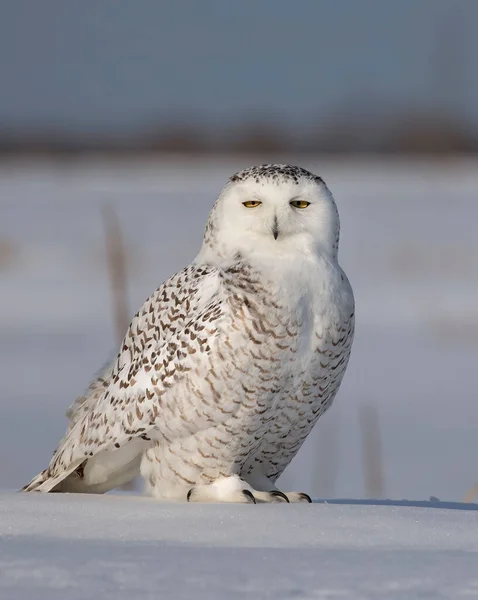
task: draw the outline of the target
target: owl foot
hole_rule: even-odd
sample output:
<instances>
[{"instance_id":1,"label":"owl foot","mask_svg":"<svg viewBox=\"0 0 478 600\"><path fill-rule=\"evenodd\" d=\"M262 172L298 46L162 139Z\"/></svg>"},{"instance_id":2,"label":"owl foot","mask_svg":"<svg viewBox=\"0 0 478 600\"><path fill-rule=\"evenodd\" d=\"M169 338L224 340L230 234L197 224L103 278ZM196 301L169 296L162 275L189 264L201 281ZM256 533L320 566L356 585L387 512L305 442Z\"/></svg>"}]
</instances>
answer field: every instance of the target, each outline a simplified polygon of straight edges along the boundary
<instances>
[{"instance_id":1,"label":"owl foot","mask_svg":"<svg viewBox=\"0 0 478 600\"><path fill-rule=\"evenodd\" d=\"M286 495L290 503L298 503L303 502L308 503L312 503L312 499L311 498L308 494L301 492L287 492Z\"/></svg>"},{"instance_id":2,"label":"owl foot","mask_svg":"<svg viewBox=\"0 0 478 600\"><path fill-rule=\"evenodd\" d=\"M276 490L267 492L254 491L254 496L257 503L289 503L289 499L286 494Z\"/></svg>"},{"instance_id":3,"label":"owl foot","mask_svg":"<svg viewBox=\"0 0 478 600\"><path fill-rule=\"evenodd\" d=\"M254 491L254 496L258 504L259 503L274 503L278 502L295 503L303 502L312 503L311 497L304 493L294 492L283 493L283 492L276 490L268 492L262 492Z\"/></svg>"},{"instance_id":4,"label":"owl foot","mask_svg":"<svg viewBox=\"0 0 478 600\"><path fill-rule=\"evenodd\" d=\"M245 482L235 475L227 477L221 477L211 484L203 485L198 485L190 489L187 494L187 502L216 503L248 503L255 504L256 500L253 489Z\"/></svg>"},{"instance_id":5,"label":"owl foot","mask_svg":"<svg viewBox=\"0 0 478 600\"><path fill-rule=\"evenodd\" d=\"M264 474L260 466L256 466L256 468L246 475L246 479L252 492L258 502L281 502L296 503L301 502L312 503L310 496L308 494L300 492L288 492L284 493L280 491L275 487L275 483L268 477Z\"/></svg>"},{"instance_id":6,"label":"owl foot","mask_svg":"<svg viewBox=\"0 0 478 600\"><path fill-rule=\"evenodd\" d=\"M258 491L235 474L227 477L222 477L210 484L197 485L189 489L186 498L188 502L209 503L247 503L251 504L264 503L294 503L303 502L312 503L311 499L307 494L299 492L291 492L286 494L278 490L264 491Z\"/></svg>"}]
</instances>

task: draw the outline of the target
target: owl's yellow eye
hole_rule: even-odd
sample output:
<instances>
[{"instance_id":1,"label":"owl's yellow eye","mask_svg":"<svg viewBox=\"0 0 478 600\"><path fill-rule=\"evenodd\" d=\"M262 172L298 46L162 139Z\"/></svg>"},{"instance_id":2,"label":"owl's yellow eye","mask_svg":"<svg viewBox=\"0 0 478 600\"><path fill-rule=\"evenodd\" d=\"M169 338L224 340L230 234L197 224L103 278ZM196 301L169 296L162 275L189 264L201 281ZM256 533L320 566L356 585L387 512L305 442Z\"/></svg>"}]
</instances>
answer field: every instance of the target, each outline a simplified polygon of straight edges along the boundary
<instances>
[{"instance_id":1,"label":"owl's yellow eye","mask_svg":"<svg viewBox=\"0 0 478 600\"><path fill-rule=\"evenodd\" d=\"M247 208L253 208L257 207L262 204L260 201L255 200L251 200L249 201L243 202L243 205Z\"/></svg>"},{"instance_id":2,"label":"owl's yellow eye","mask_svg":"<svg viewBox=\"0 0 478 600\"><path fill-rule=\"evenodd\" d=\"M300 200L290 201L290 205L296 208L303 209L307 208L310 204L311 203L306 201Z\"/></svg>"}]
</instances>

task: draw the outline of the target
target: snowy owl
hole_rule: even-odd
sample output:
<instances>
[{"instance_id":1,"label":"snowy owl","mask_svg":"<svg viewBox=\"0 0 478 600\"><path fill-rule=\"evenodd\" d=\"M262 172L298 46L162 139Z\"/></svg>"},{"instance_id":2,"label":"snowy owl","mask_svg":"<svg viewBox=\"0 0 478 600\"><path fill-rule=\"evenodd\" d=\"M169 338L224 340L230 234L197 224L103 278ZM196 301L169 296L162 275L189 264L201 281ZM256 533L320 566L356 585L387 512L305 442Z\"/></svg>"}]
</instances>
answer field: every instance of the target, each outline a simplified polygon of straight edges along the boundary
<instances>
[{"instance_id":1,"label":"snowy owl","mask_svg":"<svg viewBox=\"0 0 478 600\"><path fill-rule=\"evenodd\" d=\"M47 468L24 487L24 491L103 493L142 475L148 493L159 500L199 502L311 502L307 493L279 491L275 484L337 392L348 363L354 333L354 300L351 286L338 263L339 215L332 195L322 179L301 168L287 165L260 165L238 172L229 179L211 210L200 252L191 264L162 284L134 315L116 359L69 409L70 426Z\"/></svg>"}]
</instances>

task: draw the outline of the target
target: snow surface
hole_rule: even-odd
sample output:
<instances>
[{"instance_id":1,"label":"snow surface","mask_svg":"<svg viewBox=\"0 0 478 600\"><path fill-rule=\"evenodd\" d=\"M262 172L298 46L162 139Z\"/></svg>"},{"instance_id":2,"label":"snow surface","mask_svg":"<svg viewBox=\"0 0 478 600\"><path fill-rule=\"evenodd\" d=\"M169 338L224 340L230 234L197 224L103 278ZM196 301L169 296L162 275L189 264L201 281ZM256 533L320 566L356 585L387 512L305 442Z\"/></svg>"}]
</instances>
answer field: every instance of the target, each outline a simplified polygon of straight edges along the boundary
<instances>
[{"instance_id":1,"label":"snow surface","mask_svg":"<svg viewBox=\"0 0 478 600\"><path fill-rule=\"evenodd\" d=\"M249 505L220 505L162 504L148 498L120 495L115 496L53 495L1 493L0 498L0 598L7 600L31 600L42 598L68 600L157 598L206 600L243 598L350 599L470 598L478 596L478 505L467 505L465 510L396 506L365 506L349 504Z\"/></svg>"}]
</instances>

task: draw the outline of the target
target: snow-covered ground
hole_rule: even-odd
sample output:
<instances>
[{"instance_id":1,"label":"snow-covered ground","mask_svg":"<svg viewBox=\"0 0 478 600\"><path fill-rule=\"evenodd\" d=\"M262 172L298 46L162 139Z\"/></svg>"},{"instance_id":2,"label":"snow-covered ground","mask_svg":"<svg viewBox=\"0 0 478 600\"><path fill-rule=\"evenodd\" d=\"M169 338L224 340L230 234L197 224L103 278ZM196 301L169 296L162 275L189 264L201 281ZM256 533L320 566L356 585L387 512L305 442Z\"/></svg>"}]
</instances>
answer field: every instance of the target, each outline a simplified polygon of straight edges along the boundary
<instances>
[{"instance_id":1,"label":"snow-covered ground","mask_svg":"<svg viewBox=\"0 0 478 600\"><path fill-rule=\"evenodd\" d=\"M475 375L478 355L478 170L475 162L344 162L296 157L292 160L322 175L336 196L342 219L341 261L355 289L357 305L357 334L349 369L335 406L326 414L283 478L283 487L301 489L316 495L362 497L364 493L357 408L368 402L378 407L382 434L387 497L421 499L434 495L444 500L460 500L478 477L478 406ZM125 232L130 258L130 304L132 312L161 281L190 261L199 247L207 212L229 174L258 160L234 160L139 162L112 163L2 164L0 172L0 488L17 489L46 464L65 427L64 410L115 349L100 210L104 202L114 205ZM338 478L326 471L339 460ZM312 508L319 520L325 507Z\"/></svg>"},{"instance_id":2,"label":"snow-covered ground","mask_svg":"<svg viewBox=\"0 0 478 600\"><path fill-rule=\"evenodd\" d=\"M147 498L120 496L47 495L2 493L0 497L0 598L7 600L29 600L44 598L51 600L134 599L216 600L253 598L294 599L361 599L478 598L478 505L472 510L457 510L395 506L369 506L324 504L274 505L181 505L161 504Z\"/></svg>"}]
</instances>

